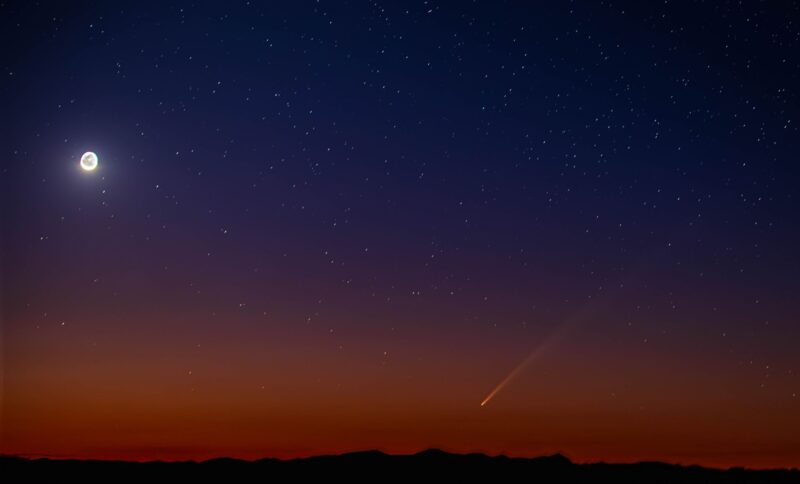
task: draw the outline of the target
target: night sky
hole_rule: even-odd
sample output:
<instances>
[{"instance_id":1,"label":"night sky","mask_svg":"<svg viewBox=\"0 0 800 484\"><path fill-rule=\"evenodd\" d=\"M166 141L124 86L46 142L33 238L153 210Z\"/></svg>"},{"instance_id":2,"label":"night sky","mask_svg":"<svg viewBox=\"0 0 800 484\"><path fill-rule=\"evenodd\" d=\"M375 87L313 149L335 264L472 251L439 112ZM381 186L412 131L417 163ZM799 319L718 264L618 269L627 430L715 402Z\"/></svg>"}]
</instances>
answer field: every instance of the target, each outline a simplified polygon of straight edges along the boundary
<instances>
[{"instance_id":1,"label":"night sky","mask_svg":"<svg viewBox=\"0 0 800 484\"><path fill-rule=\"evenodd\" d=\"M0 200L2 204L2 434L0 453L55 457L151 459L290 457L368 449L407 454L427 448L531 456L560 452L579 462L652 460L720 466L800 466L800 312L797 305L800 265L800 8L796 2L466 2L1 2L0 7ZM84 172L78 162L87 150L98 154L98 169Z\"/></svg>"}]
</instances>

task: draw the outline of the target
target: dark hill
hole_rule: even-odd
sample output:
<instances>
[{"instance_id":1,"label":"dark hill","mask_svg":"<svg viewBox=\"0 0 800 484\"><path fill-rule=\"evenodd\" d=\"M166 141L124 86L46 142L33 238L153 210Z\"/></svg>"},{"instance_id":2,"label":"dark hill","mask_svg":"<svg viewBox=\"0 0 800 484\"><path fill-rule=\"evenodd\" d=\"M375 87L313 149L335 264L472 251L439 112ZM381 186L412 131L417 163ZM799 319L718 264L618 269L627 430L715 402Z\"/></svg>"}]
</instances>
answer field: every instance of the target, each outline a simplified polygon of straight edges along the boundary
<instances>
[{"instance_id":1,"label":"dark hill","mask_svg":"<svg viewBox=\"0 0 800 484\"><path fill-rule=\"evenodd\" d=\"M630 464L575 464L562 455L534 458L491 457L481 454L452 454L438 450L428 450L412 455L390 455L375 451L362 452L288 460L266 459L251 461L222 458L199 462L146 462L31 459L9 456L0 457L0 480L5 483L18 482L66 482L78 484L93 482L301 482L311 480L333 482L380 482L391 481L424 482L435 481L458 482L549 482L678 483L800 483L800 470L756 470L736 469L724 470L650 462Z\"/></svg>"}]
</instances>

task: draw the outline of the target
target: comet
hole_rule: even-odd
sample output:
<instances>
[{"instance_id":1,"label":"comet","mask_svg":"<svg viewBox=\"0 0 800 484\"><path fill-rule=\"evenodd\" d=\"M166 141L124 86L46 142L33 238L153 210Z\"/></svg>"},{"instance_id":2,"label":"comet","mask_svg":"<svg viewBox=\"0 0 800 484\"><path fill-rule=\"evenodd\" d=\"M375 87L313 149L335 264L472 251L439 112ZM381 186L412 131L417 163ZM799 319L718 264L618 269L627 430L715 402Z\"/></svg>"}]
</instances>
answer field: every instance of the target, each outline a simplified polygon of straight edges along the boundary
<instances>
[{"instance_id":1,"label":"comet","mask_svg":"<svg viewBox=\"0 0 800 484\"><path fill-rule=\"evenodd\" d=\"M559 325L536 346L530 352L498 385L494 387L480 403L480 407L485 407L497 394L517 377L527 367L538 358L544 354L567 334L569 330L598 312L598 307L604 300L607 304L613 299L621 295L622 289L629 283L637 279L638 268L646 261L658 256L664 249L660 247L656 247L641 254L632 271L616 284L611 286L609 291L605 291L601 285L596 293L588 297L588 301L578 310Z\"/></svg>"},{"instance_id":2,"label":"comet","mask_svg":"<svg viewBox=\"0 0 800 484\"><path fill-rule=\"evenodd\" d=\"M527 367L534 361L544 354L556 343L561 340L568 331L579 323L588 318L596 312L600 297L590 297L589 301L581 308L559 325L536 346L532 349L530 353L481 401L480 406L485 407L497 394L501 390L511 382ZM620 283L619 288L624 287L624 283ZM600 296L600 292L594 296Z\"/></svg>"},{"instance_id":3,"label":"comet","mask_svg":"<svg viewBox=\"0 0 800 484\"><path fill-rule=\"evenodd\" d=\"M523 360L486 396L480 404L482 408L493 399L496 394L512 381L527 367L540 356L559 339L565 331L567 324L563 324L551 333L538 345L529 353L527 357Z\"/></svg>"}]
</instances>

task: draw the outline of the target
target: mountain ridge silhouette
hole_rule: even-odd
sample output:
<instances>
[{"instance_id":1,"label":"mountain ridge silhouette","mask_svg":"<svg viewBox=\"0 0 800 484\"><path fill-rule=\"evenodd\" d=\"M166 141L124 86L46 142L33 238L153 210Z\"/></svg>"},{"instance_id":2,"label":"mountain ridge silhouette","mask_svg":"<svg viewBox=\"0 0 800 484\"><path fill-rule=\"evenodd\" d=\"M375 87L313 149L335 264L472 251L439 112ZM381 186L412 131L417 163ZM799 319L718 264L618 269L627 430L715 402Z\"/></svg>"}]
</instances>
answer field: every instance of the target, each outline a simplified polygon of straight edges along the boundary
<instances>
[{"instance_id":1,"label":"mountain ridge silhouette","mask_svg":"<svg viewBox=\"0 0 800 484\"><path fill-rule=\"evenodd\" d=\"M433 448L410 454L390 454L376 450L368 450L288 459L268 458L249 460L221 457L198 461L145 461L33 458L0 454L0 472L3 482L143 482L148 480L210 482L264 481L311 478L344 479L351 481L389 481L429 479L466 480L484 479L490 482L516 482L524 479L533 482L638 482L665 483L669 482L710 483L800 483L800 469L748 469L741 467L722 469L690 465L672 464L654 461L630 463L575 463L560 453L536 457L514 457L479 453L457 454Z\"/></svg>"}]
</instances>

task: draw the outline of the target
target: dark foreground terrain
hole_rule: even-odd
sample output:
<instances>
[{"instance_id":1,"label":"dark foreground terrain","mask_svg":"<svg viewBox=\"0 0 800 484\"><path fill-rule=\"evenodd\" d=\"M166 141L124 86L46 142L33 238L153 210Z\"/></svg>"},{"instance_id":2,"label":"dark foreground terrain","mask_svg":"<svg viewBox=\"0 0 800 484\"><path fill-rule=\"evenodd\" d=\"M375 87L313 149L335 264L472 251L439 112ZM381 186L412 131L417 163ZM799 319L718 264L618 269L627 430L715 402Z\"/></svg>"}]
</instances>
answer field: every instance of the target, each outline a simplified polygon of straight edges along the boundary
<instances>
[{"instance_id":1,"label":"dark foreground terrain","mask_svg":"<svg viewBox=\"0 0 800 484\"><path fill-rule=\"evenodd\" d=\"M376 482L395 481L418 482L440 481L451 482L533 482L694 483L800 483L800 470L755 470L737 469L723 470L650 462L631 464L574 464L561 455L536 458L491 457L481 454L456 455L436 450L431 450L412 455L389 455L375 451L289 460L266 459L249 461L222 458L199 462L136 462L32 459L6 456L0 457L0 482L66 482L80 484L90 482L216 482L223 483L246 482L303 482L307 481L348 482Z\"/></svg>"}]
</instances>

